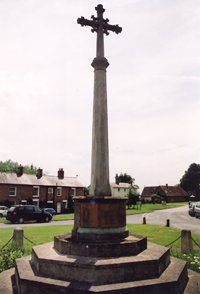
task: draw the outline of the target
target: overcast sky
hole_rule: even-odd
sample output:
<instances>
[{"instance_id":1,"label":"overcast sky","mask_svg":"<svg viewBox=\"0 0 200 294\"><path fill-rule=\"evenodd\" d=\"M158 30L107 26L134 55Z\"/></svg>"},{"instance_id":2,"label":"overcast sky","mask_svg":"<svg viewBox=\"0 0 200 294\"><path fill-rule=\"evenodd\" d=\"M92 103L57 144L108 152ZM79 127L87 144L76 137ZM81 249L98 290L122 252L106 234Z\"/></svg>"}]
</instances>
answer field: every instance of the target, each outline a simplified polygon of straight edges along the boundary
<instances>
[{"instance_id":1,"label":"overcast sky","mask_svg":"<svg viewBox=\"0 0 200 294\"><path fill-rule=\"evenodd\" d=\"M111 24L119 24L124 30L118 35L112 33L105 37L105 55L110 64L107 70L107 79L109 127L110 181L114 181L115 173L125 172L131 175L142 191L144 186L165 184L176 185L191 163L200 163L200 4L200 0L109 0L100 2L86 0L0 0L0 124L1 128L0 153L0 160L4 161L8 159L24 164L32 164L41 168L50 175L57 175L58 168L63 168L66 176L79 176L79 180L85 185L90 184L91 159L93 84L93 69L90 64L95 56L96 48L96 33L92 33L89 27L82 27L77 24L77 18L83 16L90 19L91 15L96 14L94 7L101 2L106 10L104 17L109 19Z\"/></svg>"}]
</instances>

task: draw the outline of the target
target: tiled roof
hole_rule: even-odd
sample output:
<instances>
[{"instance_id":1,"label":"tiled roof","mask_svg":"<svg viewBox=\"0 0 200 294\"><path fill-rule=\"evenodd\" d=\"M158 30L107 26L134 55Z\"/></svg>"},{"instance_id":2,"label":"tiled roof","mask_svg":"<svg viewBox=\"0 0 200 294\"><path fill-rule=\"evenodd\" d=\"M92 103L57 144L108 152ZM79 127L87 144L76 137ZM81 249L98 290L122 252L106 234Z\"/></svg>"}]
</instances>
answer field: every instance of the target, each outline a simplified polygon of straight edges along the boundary
<instances>
[{"instance_id":1,"label":"tiled roof","mask_svg":"<svg viewBox=\"0 0 200 294\"><path fill-rule=\"evenodd\" d=\"M141 195L143 197L150 197L154 194L156 193L157 186L152 186L150 187L144 187L144 188Z\"/></svg>"},{"instance_id":2,"label":"tiled roof","mask_svg":"<svg viewBox=\"0 0 200 294\"><path fill-rule=\"evenodd\" d=\"M150 197L154 194L156 194L162 196L171 196L173 197L178 196L178 197L188 196L188 193L179 186L159 185L161 186L159 186L145 187L142 192L142 197Z\"/></svg>"},{"instance_id":3,"label":"tiled roof","mask_svg":"<svg viewBox=\"0 0 200 294\"><path fill-rule=\"evenodd\" d=\"M77 177L64 177L64 179L59 179L59 178L55 176L43 175L39 180L35 175L23 174L23 175L19 177L14 173L0 173L0 184L6 184L21 185L25 185L44 186L56 186L75 187L84 187L82 183L79 181Z\"/></svg>"},{"instance_id":4,"label":"tiled roof","mask_svg":"<svg viewBox=\"0 0 200 294\"><path fill-rule=\"evenodd\" d=\"M188 196L188 193L179 186L170 186L162 185L160 186L159 187L160 193L161 195L172 196Z\"/></svg>"}]
</instances>

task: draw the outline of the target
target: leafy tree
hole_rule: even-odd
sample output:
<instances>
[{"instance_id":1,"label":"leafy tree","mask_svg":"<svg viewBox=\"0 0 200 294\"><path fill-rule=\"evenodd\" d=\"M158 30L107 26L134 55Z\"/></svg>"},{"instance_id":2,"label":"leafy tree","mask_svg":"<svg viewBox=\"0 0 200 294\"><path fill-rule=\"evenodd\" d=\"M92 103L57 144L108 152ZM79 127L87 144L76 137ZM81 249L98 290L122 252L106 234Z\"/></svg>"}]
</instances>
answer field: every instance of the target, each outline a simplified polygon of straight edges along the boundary
<instances>
[{"instance_id":1,"label":"leafy tree","mask_svg":"<svg viewBox=\"0 0 200 294\"><path fill-rule=\"evenodd\" d=\"M89 194L89 187L84 187L84 196L88 196Z\"/></svg>"},{"instance_id":2,"label":"leafy tree","mask_svg":"<svg viewBox=\"0 0 200 294\"><path fill-rule=\"evenodd\" d=\"M187 171L185 171L185 173L180 180L180 185L184 190L200 199L200 164L192 163L189 167Z\"/></svg>"},{"instance_id":3,"label":"leafy tree","mask_svg":"<svg viewBox=\"0 0 200 294\"><path fill-rule=\"evenodd\" d=\"M0 172L4 172L9 173L18 171L17 170L17 168L21 165L17 162L15 162L9 159L10 160L3 161L5 162L1 161L0 162ZM25 165L23 168L23 172L26 174L36 174L37 169L38 168L32 165Z\"/></svg>"},{"instance_id":4,"label":"leafy tree","mask_svg":"<svg viewBox=\"0 0 200 294\"><path fill-rule=\"evenodd\" d=\"M4 161L6 162L0 161L0 172L15 172L17 168L19 165L17 162L14 162L9 159L10 160Z\"/></svg>"},{"instance_id":5,"label":"leafy tree","mask_svg":"<svg viewBox=\"0 0 200 294\"><path fill-rule=\"evenodd\" d=\"M140 189L139 188L139 186L134 184L135 179L131 177L131 176L126 173L122 174L124 173L120 173L120 175L116 174L115 179L115 183L118 184L121 182L125 183L129 183L134 190Z\"/></svg>"},{"instance_id":6,"label":"leafy tree","mask_svg":"<svg viewBox=\"0 0 200 294\"><path fill-rule=\"evenodd\" d=\"M128 208L131 208L132 206L133 204L133 206L136 205L136 204L139 199L139 191L138 193L137 189L133 189L131 186L129 189L128 198L127 202Z\"/></svg>"},{"instance_id":7,"label":"leafy tree","mask_svg":"<svg viewBox=\"0 0 200 294\"><path fill-rule=\"evenodd\" d=\"M132 185L132 183L136 180L129 175L125 173L123 174L124 173L120 173L120 175L116 174L115 179L117 184L121 183L119 182L128 183Z\"/></svg>"},{"instance_id":8,"label":"leafy tree","mask_svg":"<svg viewBox=\"0 0 200 294\"><path fill-rule=\"evenodd\" d=\"M32 165L32 164L30 165L25 165L23 170L25 174L36 174L38 168Z\"/></svg>"}]
</instances>

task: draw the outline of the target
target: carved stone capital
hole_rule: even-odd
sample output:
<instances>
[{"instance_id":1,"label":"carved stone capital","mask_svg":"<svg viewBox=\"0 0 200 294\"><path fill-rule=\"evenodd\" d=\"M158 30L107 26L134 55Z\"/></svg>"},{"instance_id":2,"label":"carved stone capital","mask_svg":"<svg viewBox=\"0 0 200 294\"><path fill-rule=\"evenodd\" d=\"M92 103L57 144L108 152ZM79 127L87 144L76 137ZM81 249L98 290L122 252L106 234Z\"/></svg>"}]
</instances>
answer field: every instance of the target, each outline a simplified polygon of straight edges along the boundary
<instances>
[{"instance_id":1,"label":"carved stone capital","mask_svg":"<svg viewBox=\"0 0 200 294\"><path fill-rule=\"evenodd\" d=\"M93 66L95 70L105 70L109 65L109 64L106 58L104 57L95 57L91 65Z\"/></svg>"}]
</instances>

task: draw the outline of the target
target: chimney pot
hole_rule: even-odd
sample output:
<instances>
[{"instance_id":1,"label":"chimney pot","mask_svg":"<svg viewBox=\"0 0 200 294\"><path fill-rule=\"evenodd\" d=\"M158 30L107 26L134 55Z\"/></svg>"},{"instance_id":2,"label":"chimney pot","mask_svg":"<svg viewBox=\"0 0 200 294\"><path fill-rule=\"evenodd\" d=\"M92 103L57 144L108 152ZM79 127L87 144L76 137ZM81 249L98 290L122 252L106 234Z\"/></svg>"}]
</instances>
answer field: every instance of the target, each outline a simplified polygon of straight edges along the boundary
<instances>
[{"instance_id":1,"label":"chimney pot","mask_svg":"<svg viewBox=\"0 0 200 294\"><path fill-rule=\"evenodd\" d=\"M16 171L17 177L21 177L23 174L23 167L24 166L20 165L16 168L18 169Z\"/></svg>"},{"instance_id":2,"label":"chimney pot","mask_svg":"<svg viewBox=\"0 0 200 294\"><path fill-rule=\"evenodd\" d=\"M43 169L39 168L38 167L36 174L37 179L40 179L43 175Z\"/></svg>"},{"instance_id":3,"label":"chimney pot","mask_svg":"<svg viewBox=\"0 0 200 294\"><path fill-rule=\"evenodd\" d=\"M63 168L59 168L58 173L58 179L64 179L64 172Z\"/></svg>"}]
</instances>

